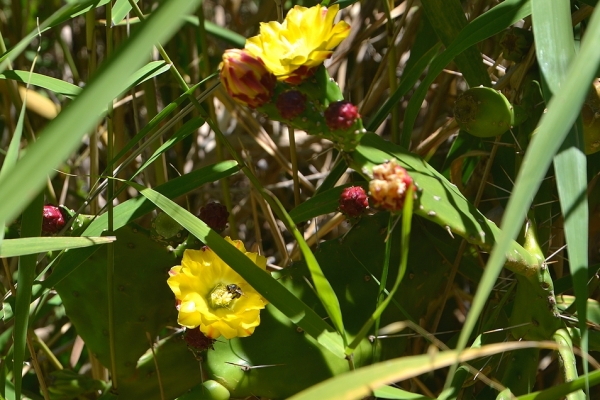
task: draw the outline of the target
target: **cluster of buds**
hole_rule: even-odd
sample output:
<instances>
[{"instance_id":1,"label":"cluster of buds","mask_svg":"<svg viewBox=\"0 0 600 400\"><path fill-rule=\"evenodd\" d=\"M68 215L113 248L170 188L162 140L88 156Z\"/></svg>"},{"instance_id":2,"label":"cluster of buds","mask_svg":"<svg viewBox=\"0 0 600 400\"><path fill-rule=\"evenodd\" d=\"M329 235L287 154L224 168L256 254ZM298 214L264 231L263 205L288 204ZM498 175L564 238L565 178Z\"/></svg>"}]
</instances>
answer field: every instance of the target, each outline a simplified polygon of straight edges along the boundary
<instances>
[{"instance_id":1,"label":"cluster of buds","mask_svg":"<svg viewBox=\"0 0 600 400\"><path fill-rule=\"evenodd\" d=\"M345 130L351 128L355 123L358 118L360 118L357 107L348 101L338 101L330 104L324 114L327 126L332 130L336 130L340 129Z\"/></svg>"},{"instance_id":2,"label":"cluster of buds","mask_svg":"<svg viewBox=\"0 0 600 400\"><path fill-rule=\"evenodd\" d=\"M370 181L369 186L372 201L375 206L394 212L399 211L403 208L408 190L412 185L414 194L415 187L413 180L404 168L397 164L396 159L390 161L373 167L373 180Z\"/></svg>"}]
</instances>

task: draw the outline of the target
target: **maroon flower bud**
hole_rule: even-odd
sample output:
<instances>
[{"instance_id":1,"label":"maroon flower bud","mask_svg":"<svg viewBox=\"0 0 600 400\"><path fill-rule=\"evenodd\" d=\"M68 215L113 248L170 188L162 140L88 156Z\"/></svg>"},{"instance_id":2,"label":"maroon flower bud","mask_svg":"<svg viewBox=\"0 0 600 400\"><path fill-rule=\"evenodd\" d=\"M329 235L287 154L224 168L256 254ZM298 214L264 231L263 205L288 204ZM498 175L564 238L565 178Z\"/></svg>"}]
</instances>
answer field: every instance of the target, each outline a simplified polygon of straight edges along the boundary
<instances>
[{"instance_id":1,"label":"maroon flower bud","mask_svg":"<svg viewBox=\"0 0 600 400\"><path fill-rule=\"evenodd\" d=\"M351 103L346 101L340 101L331 103L325 112L326 125L332 130L343 129L349 129L360 116L357 107Z\"/></svg>"},{"instance_id":2,"label":"maroon flower bud","mask_svg":"<svg viewBox=\"0 0 600 400\"><path fill-rule=\"evenodd\" d=\"M209 349L215 350L213 346L215 339L209 338L202 333L198 327L193 329L186 329L185 332L184 338L187 344L191 347L198 351L203 351Z\"/></svg>"},{"instance_id":3,"label":"maroon flower bud","mask_svg":"<svg viewBox=\"0 0 600 400\"><path fill-rule=\"evenodd\" d=\"M402 209L406 198L406 194L410 186L414 186L413 180L404 168L403 169L393 158L391 161L373 167L373 180L370 181L369 186L371 198L375 206L394 212Z\"/></svg>"},{"instance_id":4,"label":"maroon flower bud","mask_svg":"<svg viewBox=\"0 0 600 400\"><path fill-rule=\"evenodd\" d=\"M45 234L53 234L59 231L64 227L66 222L64 217L59 207L51 205L44 205L43 211L42 232Z\"/></svg>"},{"instance_id":5,"label":"maroon flower bud","mask_svg":"<svg viewBox=\"0 0 600 400\"><path fill-rule=\"evenodd\" d=\"M367 195L365 191L362 187L358 186L353 186L344 189L340 197L339 202L339 210L350 218L354 218L359 216L363 214L368 207L368 199Z\"/></svg>"},{"instance_id":6,"label":"maroon flower bud","mask_svg":"<svg viewBox=\"0 0 600 400\"><path fill-rule=\"evenodd\" d=\"M296 117L301 114L305 110L306 106L306 96L300 92L296 90L292 90L281 93L276 100L276 107L280 113L283 118L288 119L292 119Z\"/></svg>"},{"instance_id":7,"label":"maroon flower bud","mask_svg":"<svg viewBox=\"0 0 600 400\"><path fill-rule=\"evenodd\" d=\"M255 57L246 50L234 49L228 49L223 55L223 60L219 67L220 71L220 79L230 96L240 103L253 108L259 107L271 100L277 80L274 74L268 71L263 61L259 58Z\"/></svg>"},{"instance_id":8,"label":"maroon flower bud","mask_svg":"<svg viewBox=\"0 0 600 400\"><path fill-rule=\"evenodd\" d=\"M219 232L223 231L227 226L227 222L229 215L229 213L224 205L214 202L210 202L200 209L199 218L204 222L211 228Z\"/></svg>"}]
</instances>

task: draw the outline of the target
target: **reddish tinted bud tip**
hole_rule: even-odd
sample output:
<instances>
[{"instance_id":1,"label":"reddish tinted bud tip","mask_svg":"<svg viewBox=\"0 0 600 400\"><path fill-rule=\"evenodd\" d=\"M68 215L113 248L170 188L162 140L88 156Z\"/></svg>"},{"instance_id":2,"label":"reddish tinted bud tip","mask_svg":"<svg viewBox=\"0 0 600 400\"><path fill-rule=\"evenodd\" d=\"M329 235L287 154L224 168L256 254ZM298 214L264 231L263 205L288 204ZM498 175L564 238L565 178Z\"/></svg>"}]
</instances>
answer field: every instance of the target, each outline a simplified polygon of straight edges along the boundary
<instances>
[{"instance_id":1,"label":"reddish tinted bud tip","mask_svg":"<svg viewBox=\"0 0 600 400\"><path fill-rule=\"evenodd\" d=\"M339 200L339 210L350 218L354 218L359 216L363 214L368 207L368 198L367 194L363 188L359 186L353 186L345 189L342 193Z\"/></svg>"},{"instance_id":2,"label":"reddish tinted bud tip","mask_svg":"<svg viewBox=\"0 0 600 400\"><path fill-rule=\"evenodd\" d=\"M288 119L292 119L296 117L301 114L305 110L306 106L306 96L300 92L296 90L292 90L281 93L278 97L276 101L276 107L280 113L283 118Z\"/></svg>"},{"instance_id":3,"label":"reddish tinted bud tip","mask_svg":"<svg viewBox=\"0 0 600 400\"><path fill-rule=\"evenodd\" d=\"M229 215L229 213L224 205L214 202L210 202L200 209L199 218L204 222L211 228L219 232L223 231L227 226L227 222Z\"/></svg>"},{"instance_id":4,"label":"reddish tinted bud tip","mask_svg":"<svg viewBox=\"0 0 600 400\"><path fill-rule=\"evenodd\" d=\"M43 211L42 232L46 234L53 234L59 231L64 227L66 222L64 217L59 207L51 205L44 205Z\"/></svg>"},{"instance_id":5,"label":"reddish tinted bud tip","mask_svg":"<svg viewBox=\"0 0 600 400\"><path fill-rule=\"evenodd\" d=\"M351 127L360 116L357 107L351 103L346 101L340 101L331 103L325 112L326 125L332 130L343 129L347 129Z\"/></svg>"},{"instance_id":6,"label":"reddish tinted bud tip","mask_svg":"<svg viewBox=\"0 0 600 400\"><path fill-rule=\"evenodd\" d=\"M245 50L235 49L228 49L223 55L223 60L219 66L220 72L220 79L227 91L229 95L241 104L254 108L258 107L270 101L273 95L275 86L277 82L275 75L268 71L263 61L259 58L255 57Z\"/></svg>"},{"instance_id":7,"label":"reddish tinted bud tip","mask_svg":"<svg viewBox=\"0 0 600 400\"><path fill-rule=\"evenodd\" d=\"M187 344L195 349L199 351L203 351L209 349L214 350L213 345L216 340L209 338L202 333L198 327L193 329L186 329L185 332L184 338Z\"/></svg>"}]
</instances>

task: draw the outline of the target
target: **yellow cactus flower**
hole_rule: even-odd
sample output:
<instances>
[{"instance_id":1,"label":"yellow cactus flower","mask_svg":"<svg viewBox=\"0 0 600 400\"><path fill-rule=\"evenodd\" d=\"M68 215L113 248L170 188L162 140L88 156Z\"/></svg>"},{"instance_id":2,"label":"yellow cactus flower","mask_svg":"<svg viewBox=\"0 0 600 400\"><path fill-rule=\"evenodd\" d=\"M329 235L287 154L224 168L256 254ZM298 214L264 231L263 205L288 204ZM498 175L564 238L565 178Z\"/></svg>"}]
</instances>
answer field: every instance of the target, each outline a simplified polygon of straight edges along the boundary
<instances>
[{"instance_id":1,"label":"yellow cactus flower","mask_svg":"<svg viewBox=\"0 0 600 400\"><path fill-rule=\"evenodd\" d=\"M209 248L207 247L200 250L185 250L181 265L171 268L167 282L176 297L179 314L178 323L183 326L190 329L198 327L208 338L215 339L222 335L228 339L235 337L245 337L251 335L260 323L260 310L266 306L267 301ZM233 241L227 236L226 241L232 244L254 262L261 270L266 270L266 258L255 253L247 252L242 242L238 240Z\"/></svg>"},{"instance_id":2,"label":"yellow cactus flower","mask_svg":"<svg viewBox=\"0 0 600 400\"><path fill-rule=\"evenodd\" d=\"M256 57L245 50L241 49L229 49L224 52L223 56L223 60L219 66L220 72L220 79L229 94L233 99L242 104L254 108L258 107L270 101L273 96L275 86L277 81L275 77L265 66L260 57Z\"/></svg>"},{"instance_id":3,"label":"yellow cactus flower","mask_svg":"<svg viewBox=\"0 0 600 400\"><path fill-rule=\"evenodd\" d=\"M326 59L330 57L334 48L349 35L350 27L346 22L341 21L334 25L334 19L339 10L339 5L335 4L329 8L319 5L309 8L297 6L290 10L282 24L274 21L267 23L261 23L259 35L247 39L245 48L256 57L260 57L268 69L276 75L279 80L292 84L298 84L313 73L315 68L319 66Z\"/></svg>"}]
</instances>

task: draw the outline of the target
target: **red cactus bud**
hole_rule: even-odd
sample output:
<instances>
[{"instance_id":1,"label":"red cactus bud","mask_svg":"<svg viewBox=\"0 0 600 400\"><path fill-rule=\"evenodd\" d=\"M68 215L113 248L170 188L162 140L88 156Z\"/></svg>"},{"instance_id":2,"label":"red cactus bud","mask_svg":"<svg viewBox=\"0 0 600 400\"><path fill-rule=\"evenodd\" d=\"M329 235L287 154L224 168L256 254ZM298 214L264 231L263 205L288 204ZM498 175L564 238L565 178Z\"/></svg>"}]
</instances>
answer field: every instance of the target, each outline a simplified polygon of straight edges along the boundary
<instances>
[{"instance_id":1,"label":"red cactus bud","mask_svg":"<svg viewBox=\"0 0 600 400\"><path fill-rule=\"evenodd\" d=\"M346 101L340 101L331 103L325 112L326 125L332 130L343 129L347 129L351 127L360 116L357 107L351 103Z\"/></svg>"},{"instance_id":2,"label":"red cactus bud","mask_svg":"<svg viewBox=\"0 0 600 400\"><path fill-rule=\"evenodd\" d=\"M408 189L412 184L414 188L413 180L404 168L398 165L394 159L390 161L373 167L373 179L369 184L371 198L375 206L392 211L400 211L403 207Z\"/></svg>"},{"instance_id":3,"label":"red cactus bud","mask_svg":"<svg viewBox=\"0 0 600 400\"><path fill-rule=\"evenodd\" d=\"M208 338L201 332L199 328L195 328L193 329L186 329L185 332L184 338L187 344L195 349L199 351L203 351L209 349L214 350L213 346L215 339Z\"/></svg>"},{"instance_id":4,"label":"red cactus bud","mask_svg":"<svg viewBox=\"0 0 600 400\"><path fill-rule=\"evenodd\" d=\"M227 226L227 222L229 215L229 213L224 205L214 202L210 202L200 209L199 218L204 222L211 228L219 232L224 230Z\"/></svg>"},{"instance_id":5,"label":"red cactus bud","mask_svg":"<svg viewBox=\"0 0 600 400\"><path fill-rule=\"evenodd\" d=\"M263 61L259 58L255 57L245 50L237 49L228 49L223 55L223 60L219 67L220 71L220 79L230 96L240 103L248 106L254 108L258 107L270 101L273 95L277 79L271 72L267 70Z\"/></svg>"},{"instance_id":6,"label":"red cactus bud","mask_svg":"<svg viewBox=\"0 0 600 400\"><path fill-rule=\"evenodd\" d=\"M365 191L362 187L358 186L353 186L344 189L340 197L339 202L339 210L350 218L354 218L359 216L363 214L368 207L368 199L367 195Z\"/></svg>"},{"instance_id":7,"label":"red cactus bud","mask_svg":"<svg viewBox=\"0 0 600 400\"><path fill-rule=\"evenodd\" d=\"M306 96L300 92L296 90L292 90L281 93L278 97L276 101L276 106L282 117L286 119L292 119L296 117L301 114L305 110L306 106Z\"/></svg>"},{"instance_id":8,"label":"red cactus bud","mask_svg":"<svg viewBox=\"0 0 600 400\"><path fill-rule=\"evenodd\" d=\"M59 231L64 227L66 222L64 217L59 207L51 205L44 205L43 211L42 232L46 234L53 234Z\"/></svg>"}]
</instances>

